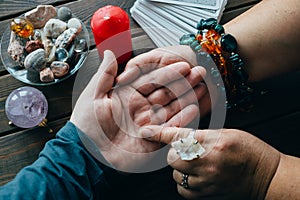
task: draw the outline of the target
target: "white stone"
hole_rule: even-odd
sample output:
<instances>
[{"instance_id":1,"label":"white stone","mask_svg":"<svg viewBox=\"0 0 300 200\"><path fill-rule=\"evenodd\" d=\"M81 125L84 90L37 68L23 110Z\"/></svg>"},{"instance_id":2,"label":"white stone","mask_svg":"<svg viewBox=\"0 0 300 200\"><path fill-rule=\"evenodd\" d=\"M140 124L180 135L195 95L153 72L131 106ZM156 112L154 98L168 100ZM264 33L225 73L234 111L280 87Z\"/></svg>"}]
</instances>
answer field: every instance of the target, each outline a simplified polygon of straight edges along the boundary
<instances>
[{"instance_id":1,"label":"white stone","mask_svg":"<svg viewBox=\"0 0 300 200\"><path fill-rule=\"evenodd\" d=\"M44 31L45 36L53 38L56 38L61 34L67 29L67 23L64 22L58 19L51 19L45 24Z\"/></svg>"}]
</instances>

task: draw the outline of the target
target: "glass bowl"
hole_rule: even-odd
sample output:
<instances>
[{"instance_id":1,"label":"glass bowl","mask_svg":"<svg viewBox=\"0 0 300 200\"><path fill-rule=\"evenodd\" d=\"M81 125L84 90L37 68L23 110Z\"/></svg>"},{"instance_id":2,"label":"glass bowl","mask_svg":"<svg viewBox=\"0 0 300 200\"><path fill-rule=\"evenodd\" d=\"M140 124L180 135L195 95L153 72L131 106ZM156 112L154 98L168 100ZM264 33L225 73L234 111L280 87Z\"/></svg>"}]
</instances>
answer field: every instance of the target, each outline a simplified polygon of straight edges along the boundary
<instances>
[{"instance_id":1,"label":"glass bowl","mask_svg":"<svg viewBox=\"0 0 300 200\"><path fill-rule=\"evenodd\" d=\"M23 67L22 67L15 61L14 61L8 53L8 48L10 40L11 35L11 31L9 26L5 31L2 36L0 45L1 49L1 54L0 54L2 61L3 64L7 71L15 78L23 82L31 85L40 86L50 85L55 84L61 82L65 80L74 74L83 64L87 56L89 49L90 42L89 33L86 27L83 22L79 19L82 25L82 31L78 34L74 40L74 42L84 39L86 42L86 47L83 51L79 52L75 52L77 53L76 63L74 63L72 67L70 66L69 72L64 76L60 78L55 78L54 81L48 82L44 82L38 81L34 82L28 79L27 78L27 70ZM78 19L75 15L71 16L74 17ZM24 15L23 15L19 17L24 17Z\"/></svg>"}]
</instances>

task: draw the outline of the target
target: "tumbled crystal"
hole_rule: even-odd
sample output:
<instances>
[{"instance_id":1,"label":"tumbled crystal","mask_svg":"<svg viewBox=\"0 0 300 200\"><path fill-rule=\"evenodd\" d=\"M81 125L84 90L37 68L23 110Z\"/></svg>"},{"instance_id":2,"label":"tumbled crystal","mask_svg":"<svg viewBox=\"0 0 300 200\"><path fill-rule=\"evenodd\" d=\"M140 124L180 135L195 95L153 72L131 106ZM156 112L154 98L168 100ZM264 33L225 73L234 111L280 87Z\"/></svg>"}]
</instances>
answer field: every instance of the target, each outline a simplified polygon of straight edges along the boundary
<instances>
[{"instance_id":1,"label":"tumbled crystal","mask_svg":"<svg viewBox=\"0 0 300 200\"><path fill-rule=\"evenodd\" d=\"M5 104L5 111L8 118L13 124L19 127L24 128L30 128L36 126L41 123L46 116L48 111L48 104L46 99L44 95L38 90L32 87L25 86L17 89L12 92L8 97Z\"/></svg>"},{"instance_id":2,"label":"tumbled crystal","mask_svg":"<svg viewBox=\"0 0 300 200\"><path fill-rule=\"evenodd\" d=\"M54 77L59 78L64 76L68 73L69 69L69 67L68 63L60 61L55 61L53 62L52 62L50 66L51 70L53 73Z\"/></svg>"},{"instance_id":3,"label":"tumbled crystal","mask_svg":"<svg viewBox=\"0 0 300 200\"><path fill-rule=\"evenodd\" d=\"M68 21L72 16L72 12L70 8L66 7L60 7L57 11L57 18L63 21Z\"/></svg>"},{"instance_id":4,"label":"tumbled crystal","mask_svg":"<svg viewBox=\"0 0 300 200\"><path fill-rule=\"evenodd\" d=\"M75 44L75 48L74 51L78 53L86 51L88 46L87 43L88 42L84 39L79 39L81 40L76 40Z\"/></svg>"},{"instance_id":5,"label":"tumbled crystal","mask_svg":"<svg viewBox=\"0 0 300 200\"><path fill-rule=\"evenodd\" d=\"M47 67L40 71L40 81L43 82L50 82L54 81L54 77L55 78L53 73L49 67Z\"/></svg>"},{"instance_id":6,"label":"tumbled crystal","mask_svg":"<svg viewBox=\"0 0 300 200\"><path fill-rule=\"evenodd\" d=\"M67 61L67 60L69 56L69 55L68 51L64 48L57 48L55 52L55 56L57 61L63 61L63 62Z\"/></svg>"},{"instance_id":7,"label":"tumbled crystal","mask_svg":"<svg viewBox=\"0 0 300 200\"><path fill-rule=\"evenodd\" d=\"M32 24L32 23L27 20L23 18L16 18L12 20L10 26L11 30L17 34L19 36L24 38L28 38L34 34L34 28Z\"/></svg>"}]
</instances>

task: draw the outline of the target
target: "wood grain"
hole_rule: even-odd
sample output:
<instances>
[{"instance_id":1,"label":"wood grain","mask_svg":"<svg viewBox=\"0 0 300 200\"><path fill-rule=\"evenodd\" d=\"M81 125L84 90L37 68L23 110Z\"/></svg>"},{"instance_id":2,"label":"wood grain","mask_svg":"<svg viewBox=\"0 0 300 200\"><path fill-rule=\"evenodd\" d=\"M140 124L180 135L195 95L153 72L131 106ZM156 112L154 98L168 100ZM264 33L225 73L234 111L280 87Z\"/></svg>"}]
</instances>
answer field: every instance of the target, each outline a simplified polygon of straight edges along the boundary
<instances>
[{"instance_id":1,"label":"wood grain","mask_svg":"<svg viewBox=\"0 0 300 200\"><path fill-rule=\"evenodd\" d=\"M16 174L19 170L28 165L34 162L37 158L39 153L42 149L47 141L55 137L55 134L49 134L47 128L35 128L19 131L4 137L1 137L0 142L0 185L2 185L14 178ZM67 122L68 118L63 118L56 121L49 123L49 125L53 129L55 133Z\"/></svg>"}]
</instances>

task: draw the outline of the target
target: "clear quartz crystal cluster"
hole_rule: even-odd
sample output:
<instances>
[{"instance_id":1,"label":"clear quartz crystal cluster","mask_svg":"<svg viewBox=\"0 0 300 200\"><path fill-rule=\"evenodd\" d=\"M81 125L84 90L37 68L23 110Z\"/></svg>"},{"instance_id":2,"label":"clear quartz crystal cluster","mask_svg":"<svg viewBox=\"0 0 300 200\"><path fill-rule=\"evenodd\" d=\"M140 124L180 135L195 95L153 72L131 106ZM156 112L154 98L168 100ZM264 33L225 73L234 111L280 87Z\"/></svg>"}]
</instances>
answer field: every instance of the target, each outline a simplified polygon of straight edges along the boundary
<instances>
[{"instance_id":1,"label":"clear quartz crystal cluster","mask_svg":"<svg viewBox=\"0 0 300 200\"><path fill-rule=\"evenodd\" d=\"M57 9L51 5L41 5L34 9L25 13L24 17L21 17L13 19L10 24L11 32L10 42L7 51L11 58L18 63L21 68L25 68L27 71L27 80L37 83L40 82L50 82L63 77L68 74L71 68L75 66L79 59L80 53L87 50L87 41L77 37L83 29L81 21L73 16L71 10L65 6Z\"/></svg>"},{"instance_id":2,"label":"clear quartz crystal cluster","mask_svg":"<svg viewBox=\"0 0 300 200\"><path fill-rule=\"evenodd\" d=\"M172 143L171 145L176 151L179 156L180 156L181 160L192 160L196 158L199 158L205 151L205 150L201 145L194 137L194 131L191 131L187 138L183 138L181 139Z\"/></svg>"},{"instance_id":3,"label":"clear quartz crystal cluster","mask_svg":"<svg viewBox=\"0 0 300 200\"><path fill-rule=\"evenodd\" d=\"M36 89L31 87L26 86L17 89L12 92L8 97L5 104L5 108L6 114L9 120L14 124L19 127L24 128L30 128L36 126L42 122L45 118L47 114L48 110L48 104L46 99L44 95L40 91Z\"/></svg>"}]
</instances>

